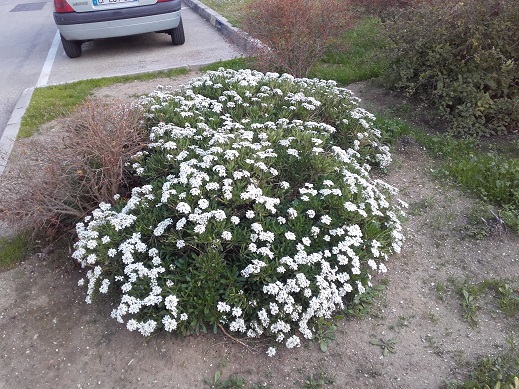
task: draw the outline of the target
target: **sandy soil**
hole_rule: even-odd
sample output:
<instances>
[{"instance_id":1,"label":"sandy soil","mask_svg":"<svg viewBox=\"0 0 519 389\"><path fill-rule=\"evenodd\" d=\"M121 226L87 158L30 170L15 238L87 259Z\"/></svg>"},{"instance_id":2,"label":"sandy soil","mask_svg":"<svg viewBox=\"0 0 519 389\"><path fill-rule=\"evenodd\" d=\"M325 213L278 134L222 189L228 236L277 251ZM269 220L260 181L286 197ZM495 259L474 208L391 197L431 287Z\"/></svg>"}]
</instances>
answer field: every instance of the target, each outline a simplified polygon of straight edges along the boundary
<instances>
[{"instance_id":1,"label":"sandy soil","mask_svg":"<svg viewBox=\"0 0 519 389\"><path fill-rule=\"evenodd\" d=\"M475 327L463 318L462 299L453 292L452 283L494 279L507 280L516 291L519 287L519 236L500 228L480 241L467 236L468 215L480 203L455 189L435 180L431 174L436 165L418 145L410 140L404 140L393 152L395 161L384 179L401 189L401 198L412 206L404 226L407 242L402 253L390 259L387 277L375 279L375 284L385 287L367 314L360 318L345 319L338 324L337 339L331 343L328 352L323 353L315 342L294 350L281 350L275 358L268 358L260 344L252 344L247 348L225 336L209 334L184 338L160 333L147 339L129 331L109 317L110 301L104 300L88 306L84 301L84 291L76 286L81 273L69 257L70 248L62 245L28 259L16 268L0 274L0 388L199 388L210 387L203 382L220 370L223 381L233 375L245 378L246 388L303 388L310 374L321 375L328 383L324 387L343 388L442 388L447 381L462 377L469 364L481 355L492 355L507 347L507 339L519 337L518 317L507 318L492 299L481 299ZM394 97L366 84L351 86L372 111L382 110L400 103ZM166 85L180 82L174 79L126 84L99 91L98 95L132 98L136 95L149 92L159 84ZM384 356L380 344L390 345L392 340L395 351ZM15 154L28 152L22 141L15 147Z\"/></svg>"}]
</instances>

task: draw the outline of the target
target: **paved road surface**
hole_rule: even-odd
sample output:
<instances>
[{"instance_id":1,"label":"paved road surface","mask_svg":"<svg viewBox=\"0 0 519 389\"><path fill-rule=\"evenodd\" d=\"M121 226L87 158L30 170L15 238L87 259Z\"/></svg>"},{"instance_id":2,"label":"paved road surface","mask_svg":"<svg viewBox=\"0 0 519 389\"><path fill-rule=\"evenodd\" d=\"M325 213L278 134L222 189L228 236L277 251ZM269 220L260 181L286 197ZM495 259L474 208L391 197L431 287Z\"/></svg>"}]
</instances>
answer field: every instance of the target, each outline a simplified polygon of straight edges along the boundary
<instances>
[{"instance_id":1,"label":"paved road surface","mask_svg":"<svg viewBox=\"0 0 519 389\"><path fill-rule=\"evenodd\" d=\"M76 59L68 59L60 45L48 80L48 84L62 83L85 79L138 73L179 67L187 65L200 65L236 57L242 54L238 48L225 41L221 34L210 24L204 20L188 7L184 6L182 10L182 15L186 38L186 44L179 46L172 46L170 35L154 33L131 37L116 38L84 43L82 56Z\"/></svg>"}]
</instances>

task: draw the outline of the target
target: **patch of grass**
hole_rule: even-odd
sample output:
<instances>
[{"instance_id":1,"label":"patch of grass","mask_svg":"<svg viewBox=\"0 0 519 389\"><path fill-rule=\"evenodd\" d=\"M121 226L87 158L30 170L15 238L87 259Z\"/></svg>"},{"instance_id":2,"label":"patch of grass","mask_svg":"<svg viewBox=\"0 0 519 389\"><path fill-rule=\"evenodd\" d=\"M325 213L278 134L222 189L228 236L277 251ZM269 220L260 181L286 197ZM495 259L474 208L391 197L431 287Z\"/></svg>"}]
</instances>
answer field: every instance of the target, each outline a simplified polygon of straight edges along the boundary
<instances>
[{"instance_id":1,"label":"patch of grass","mask_svg":"<svg viewBox=\"0 0 519 389\"><path fill-rule=\"evenodd\" d=\"M428 136L416 133L420 137L419 142L424 144L434 155L442 158L442 174L454 180L484 200L501 206L513 213L519 211L519 159L506 156L494 151L481 152L481 145L476 139L457 139L446 135Z\"/></svg>"},{"instance_id":2,"label":"patch of grass","mask_svg":"<svg viewBox=\"0 0 519 389\"><path fill-rule=\"evenodd\" d=\"M200 70L204 72L207 71L215 71L221 67L223 68L236 70L245 69L254 69L254 62L252 58L246 57L239 57L241 58L236 58L228 60L215 62L211 64L201 67Z\"/></svg>"},{"instance_id":3,"label":"patch of grass","mask_svg":"<svg viewBox=\"0 0 519 389\"><path fill-rule=\"evenodd\" d=\"M381 131L383 141L388 144L394 144L400 139L412 138L425 148L435 157L439 159L440 167L434 171L439 177L453 181L489 204L493 204L501 208L494 213L494 217L499 223L503 222L514 231L519 232L519 158L514 158L508 153L503 153L495 148L488 148L485 144L485 140L479 140L472 138L466 138L462 139L443 134L430 134L423 130L411 125L404 120L394 117L381 115L376 121L376 127Z\"/></svg>"},{"instance_id":4,"label":"patch of grass","mask_svg":"<svg viewBox=\"0 0 519 389\"><path fill-rule=\"evenodd\" d=\"M178 68L165 71L145 73L136 75L123 76L84 80L71 83L40 88L35 89L30 103L22 119L21 127L18 136L20 138L30 137L42 125L59 117L68 115L91 95L94 89L121 83L139 80L151 80L160 77L173 77L190 72L185 68Z\"/></svg>"},{"instance_id":5,"label":"patch of grass","mask_svg":"<svg viewBox=\"0 0 519 389\"><path fill-rule=\"evenodd\" d=\"M379 77L387 65L386 60L379 55L383 49L388 43L382 39L380 32L382 27L380 21L376 18L367 18L359 21L355 28L346 33L344 40L339 43L345 47L329 52L321 62L315 66L310 73L310 76L325 79L332 79L343 85L347 85L353 82Z\"/></svg>"},{"instance_id":6,"label":"patch of grass","mask_svg":"<svg viewBox=\"0 0 519 389\"><path fill-rule=\"evenodd\" d=\"M19 234L11 238L0 238L0 271L8 270L14 267L25 259L25 257L30 250L31 246L29 237L25 234Z\"/></svg>"},{"instance_id":7,"label":"patch of grass","mask_svg":"<svg viewBox=\"0 0 519 389\"><path fill-rule=\"evenodd\" d=\"M240 22L242 18L245 11L247 5L253 1L251 0L203 0L202 2L206 5L214 10L226 18L231 24L235 26L240 27Z\"/></svg>"}]
</instances>

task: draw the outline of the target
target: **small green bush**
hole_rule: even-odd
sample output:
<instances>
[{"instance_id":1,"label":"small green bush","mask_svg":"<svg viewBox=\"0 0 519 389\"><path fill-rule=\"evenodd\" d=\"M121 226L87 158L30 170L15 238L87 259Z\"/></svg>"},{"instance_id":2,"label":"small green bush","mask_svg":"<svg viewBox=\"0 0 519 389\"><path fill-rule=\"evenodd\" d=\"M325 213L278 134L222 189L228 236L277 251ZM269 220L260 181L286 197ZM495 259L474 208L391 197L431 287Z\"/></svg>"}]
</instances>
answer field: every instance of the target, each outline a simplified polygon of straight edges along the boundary
<instances>
[{"instance_id":1,"label":"small green bush","mask_svg":"<svg viewBox=\"0 0 519 389\"><path fill-rule=\"evenodd\" d=\"M132 167L144 185L134 188L128 198L116 196L114 205L104 203L77 227L78 239L73 257L86 267L87 301L91 302L95 294L113 290L119 301L111 315L120 322L146 336L159 329L187 333L222 328L254 338L266 333L290 348L301 345L301 337L313 339L321 322L330 320L369 285L372 274L386 271L385 262L391 253L399 251L403 241L398 215L400 207L389 202L396 189L368 175L372 166L387 166L391 160L388 149L380 143L380 133L373 126L374 116L357 106L351 93L329 81L298 79L288 75L219 69L191 81L186 89L173 93L161 89L144 100L152 127L148 149L134 156ZM267 354L275 355L275 348L270 347Z\"/></svg>"},{"instance_id":2,"label":"small green bush","mask_svg":"<svg viewBox=\"0 0 519 389\"><path fill-rule=\"evenodd\" d=\"M451 120L451 131L455 134L483 136L505 133L519 128L519 2L515 0L476 0L461 2L456 0L427 2L418 7L405 8L386 23L388 36L394 44L389 51L390 63L386 76L389 85L403 89L409 94L418 94L436 105L442 113Z\"/></svg>"}]
</instances>

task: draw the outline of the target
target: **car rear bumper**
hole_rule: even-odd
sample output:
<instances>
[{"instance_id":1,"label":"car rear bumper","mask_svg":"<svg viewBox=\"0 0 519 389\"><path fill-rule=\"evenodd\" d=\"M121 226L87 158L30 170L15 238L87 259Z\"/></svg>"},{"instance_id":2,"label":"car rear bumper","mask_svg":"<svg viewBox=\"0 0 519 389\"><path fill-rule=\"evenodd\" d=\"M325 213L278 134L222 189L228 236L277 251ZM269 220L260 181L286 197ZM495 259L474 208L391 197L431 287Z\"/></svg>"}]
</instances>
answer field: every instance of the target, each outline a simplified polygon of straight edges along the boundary
<instances>
[{"instance_id":1,"label":"car rear bumper","mask_svg":"<svg viewBox=\"0 0 519 389\"><path fill-rule=\"evenodd\" d=\"M54 19L60 33L68 40L85 40L106 38L139 34L143 33L169 30L178 26L181 17L180 14L181 4L180 0L175 0L144 6L123 8L90 12L58 13L54 13Z\"/></svg>"}]
</instances>

